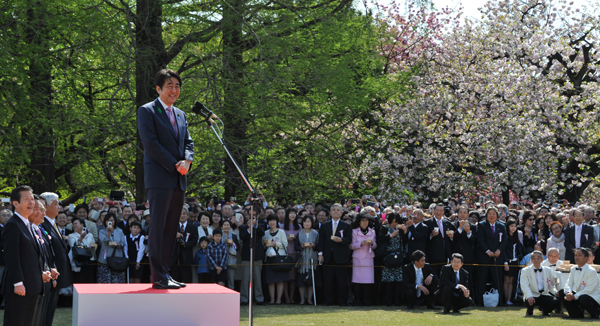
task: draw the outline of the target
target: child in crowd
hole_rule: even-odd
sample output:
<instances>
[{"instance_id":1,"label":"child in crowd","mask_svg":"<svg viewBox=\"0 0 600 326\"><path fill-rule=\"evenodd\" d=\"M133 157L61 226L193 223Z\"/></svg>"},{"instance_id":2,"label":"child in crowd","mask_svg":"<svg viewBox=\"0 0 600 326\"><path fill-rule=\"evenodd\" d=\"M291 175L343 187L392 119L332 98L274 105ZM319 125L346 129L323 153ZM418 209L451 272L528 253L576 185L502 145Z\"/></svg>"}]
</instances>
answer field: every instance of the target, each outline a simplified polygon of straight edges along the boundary
<instances>
[{"instance_id":1,"label":"child in crowd","mask_svg":"<svg viewBox=\"0 0 600 326\"><path fill-rule=\"evenodd\" d=\"M202 237L199 241L200 248L197 252L195 258L195 263L197 266L198 283L210 283L211 276L210 269L208 265L208 245L209 241L208 241L207 237Z\"/></svg>"},{"instance_id":2,"label":"child in crowd","mask_svg":"<svg viewBox=\"0 0 600 326\"><path fill-rule=\"evenodd\" d=\"M227 273L226 273L228 257L228 249L226 243L222 242L222 233L221 229L214 229L213 232L213 238L214 242L209 245L208 250L208 259L210 266L211 279L211 283L217 283L220 285L224 286L227 280Z\"/></svg>"}]
</instances>

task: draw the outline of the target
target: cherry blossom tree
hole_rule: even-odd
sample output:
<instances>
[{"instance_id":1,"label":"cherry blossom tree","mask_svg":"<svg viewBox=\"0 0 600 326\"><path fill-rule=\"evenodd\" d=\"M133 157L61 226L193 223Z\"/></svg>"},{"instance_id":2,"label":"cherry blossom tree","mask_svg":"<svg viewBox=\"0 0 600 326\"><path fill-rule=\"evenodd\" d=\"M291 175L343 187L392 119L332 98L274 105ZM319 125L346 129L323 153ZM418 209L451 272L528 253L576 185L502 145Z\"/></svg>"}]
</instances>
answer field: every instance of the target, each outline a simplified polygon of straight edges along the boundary
<instances>
[{"instance_id":1,"label":"cherry blossom tree","mask_svg":"<svg viewBox=\"0 0 600 326\"><path fill-rule=\"evenodd\" d=\"M504 0L488 2L481 10L484 17L481 21L465 20L460 25L450 24L451 28L416 56L397 56L391 63L396 74L418 67L418 73L413 75L411 91L389 102L382 111L373 113L373 118L386 124L388 133L379 136L379 144L372 153L360 153L368 163L355 171L365 179L378 174L382 179L380 190L384 197L397 200L404 190L412 192L427 200L458 193L479 187L506 194L504 201L508 201L508 189L525 198L565 198L574 203L600 171L599 160L600 150L599 113L598 37L600 17L591 10L583 11L562 0ZM403 47L402 41L393 47Z\"/></svg>"}]
</instances>

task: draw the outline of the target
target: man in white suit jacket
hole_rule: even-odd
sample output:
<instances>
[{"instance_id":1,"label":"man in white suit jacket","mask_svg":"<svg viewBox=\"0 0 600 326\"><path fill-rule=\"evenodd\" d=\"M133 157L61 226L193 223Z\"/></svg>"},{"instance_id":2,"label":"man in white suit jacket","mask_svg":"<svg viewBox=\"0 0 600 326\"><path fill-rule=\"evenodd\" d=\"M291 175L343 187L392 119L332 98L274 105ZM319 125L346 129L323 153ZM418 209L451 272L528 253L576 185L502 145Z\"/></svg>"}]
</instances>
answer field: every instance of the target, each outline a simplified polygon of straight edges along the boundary
<instances>
[{"instance_id":1,"label":"man in white suit jacket","mask_svg":"<svg viewBox=\"0 0 600 326\"><path fill-rule=\"evenodd\" d=\"M600 310L600 279L595 269L586 264L590 253L584 248L578 248L575 252L575 263L578 265L571 268L569 277L564 289L565 295L563 302L564 307L567 309L570 318L584 318L584 310L588 311L593 319L598 319Z\"/></svg>"},{"instance_id":2,"label":"man in white suit jacket","mask_svg":"<svg viewBox=\"0 0 600 326\"><path fill-rule=\"evenodd\" d=\"M559 307L560 303L555 296L557 291L556 286L557 281L555 275L549 267L544 267L541 265L543 261L543 254L539 251L534 251L531 255L531 261L533 265L523 268L521 272L520 282L524 300L527 307L526 315L530 316L533 315L533 307L537 305L541 307L544 316L549 316L552 311Z\"/></svg>"},{"instance_id":3,"label":"man in white suit jacket","mask_svg":"<svg viewBox=\"0 0 600 326\"><path fill-rule=\"evenodd\" d=\"M548 267L552 270L555 277L557 281L556 286L557 292L556 296L560 303L562 303L564 296L564 291L565 281L561 282L560 271L557 271L557 268L560 268L564 262L560 259L560 252L558 248L547 248L547 259L542 262L541 266ZM560 305L555 312L557 313L561 313L562 309Z\"/></svg>"}]
</instances>

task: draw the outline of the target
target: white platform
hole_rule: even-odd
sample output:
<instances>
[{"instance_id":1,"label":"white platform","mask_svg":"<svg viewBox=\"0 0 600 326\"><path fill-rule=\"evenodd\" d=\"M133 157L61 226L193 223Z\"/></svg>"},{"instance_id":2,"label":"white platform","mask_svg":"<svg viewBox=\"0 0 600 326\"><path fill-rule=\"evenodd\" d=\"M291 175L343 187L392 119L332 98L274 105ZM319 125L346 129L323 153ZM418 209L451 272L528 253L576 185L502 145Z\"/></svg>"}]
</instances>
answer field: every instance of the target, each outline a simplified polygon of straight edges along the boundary
<instances>
[{"instance_id":1,"label":"white platform","mask_svg":"<svg viewBox=\"0 0 600 326\"><path fill-rule=\"evenodd\" d=\"M189 326L193 325L212 326L239 326L240 314L240 294L225 287L214 284L188 284L186 288L175 290L153 290L150 284L75 284L73 295L73 326L106 326L125 325L129 326L140 325L146 326L163 325Z\"/></svg>"}]
</instances>

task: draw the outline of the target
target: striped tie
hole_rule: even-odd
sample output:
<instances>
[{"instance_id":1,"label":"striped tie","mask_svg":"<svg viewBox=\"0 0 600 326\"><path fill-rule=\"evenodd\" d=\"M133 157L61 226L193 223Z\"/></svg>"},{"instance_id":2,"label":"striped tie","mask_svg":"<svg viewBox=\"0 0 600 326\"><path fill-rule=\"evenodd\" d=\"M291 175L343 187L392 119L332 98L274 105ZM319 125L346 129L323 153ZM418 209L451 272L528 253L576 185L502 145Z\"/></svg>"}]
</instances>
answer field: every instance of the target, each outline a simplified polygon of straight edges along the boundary
<instances>
[{"instance_id":1,"label":"striped tie","mask_svg":"<svg viewBox=\"0 0 600 326\"><path fill-rule=\"evenodd\" d=\"M178 135L178 130L177 125L172 108L170 107L169 107L166 109L171 123L175 132L176 136Z\"/></svg>"}]
</instances>

